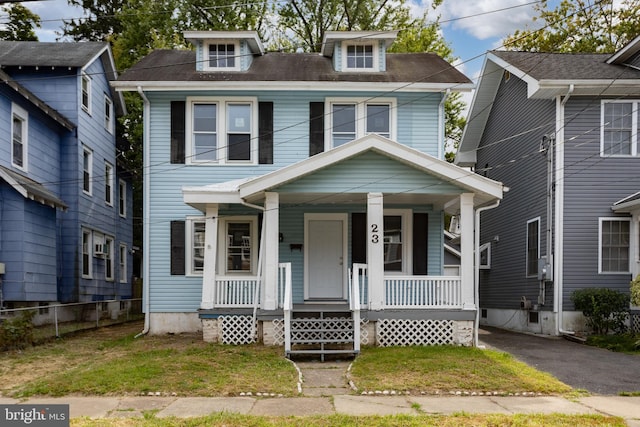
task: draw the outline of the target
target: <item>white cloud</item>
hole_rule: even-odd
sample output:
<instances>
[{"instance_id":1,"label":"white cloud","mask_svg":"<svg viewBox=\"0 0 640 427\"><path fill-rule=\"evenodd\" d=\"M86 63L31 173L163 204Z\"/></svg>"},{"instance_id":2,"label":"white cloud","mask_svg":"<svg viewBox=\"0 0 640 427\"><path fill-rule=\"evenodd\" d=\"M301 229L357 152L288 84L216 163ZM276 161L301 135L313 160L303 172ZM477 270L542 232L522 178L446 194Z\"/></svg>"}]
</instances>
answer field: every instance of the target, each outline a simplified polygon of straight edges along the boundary
<instances>
[{"instance_id":1,"label":"white cloud","mask_svg":"<svg viewBox=\"0 0 640 427\"><path fill-rule=\"evenodd\" d=\"M441 14L442 21L450 21L442 23L455 29L464 31L476 38L483 40L497 37L501 38L532 23L532 18L536 15L531 0L478 0L471 2L467 0L447 0L437 9Z\"/></svg>"},{"instance_id":2,"label":"white cloud","mask_svg":"<svg viewBox=\"0 0 640 427\"><path fill-rule=\"evenodd\" d=\"M62 32L63 23L63 19L79 18L83 16L83 9L77 7L69 6L66 0L48 0L44 1L35 1L22 4L36 14L40 16L41 20L41 28L35 30L40 42L47 42L56 41Z\"/></svg>"}]
</instances>

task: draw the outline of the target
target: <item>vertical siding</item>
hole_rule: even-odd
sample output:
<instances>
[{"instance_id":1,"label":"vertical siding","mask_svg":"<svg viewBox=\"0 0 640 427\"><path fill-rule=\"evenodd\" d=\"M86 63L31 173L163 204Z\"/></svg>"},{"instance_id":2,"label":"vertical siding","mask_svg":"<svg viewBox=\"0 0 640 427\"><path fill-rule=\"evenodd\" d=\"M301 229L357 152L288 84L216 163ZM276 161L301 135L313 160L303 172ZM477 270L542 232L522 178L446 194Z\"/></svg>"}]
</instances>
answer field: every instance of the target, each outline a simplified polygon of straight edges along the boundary
<instances>
[{"instance_id":1,"label":"vertical siding","mask_svg":"<svg viewBox=\"0 0 640 427\"><path fill-rule=\"evenodd\" d=\"M630 217L626 215L615 215L611 209L613 203L638 191L640 187L640 157L600 157L601 100L597 98L572 97L566 105L565 118L565 166L564 241L564 303L568 310L573 308L570 298L573 291L585 287L607 287L625 292L629 290L630 274L598 274L598 245L599 217Z\"/></svg>"},{"instance_id":2,"label":"vertical siding","mask_svg":"<svg viewBox=\"0 0 640 427\"><path fill-rule=\"evenodd\" d=\"M541 139L544 134L555 130L555 102L546 100L530 100L526 98L526 84L512 75L508 81L503 80L497 93L477 155L476 171L492 179L503 182L509 189L499 207L485 212L481 217L481 244L491 242L491 269L480 271L480 305L484 308L517 309L522 296L537 302L539 283L537 279L526 277L526 243L527 221L537 217L541 217L540 255L545 255L546 251L546 158L538 152ZM546 297L552 298L550 290ZM498 241L493 240L497 235ZM546 309L552 308L547 304Z\"/></svg>"}]
</instances>

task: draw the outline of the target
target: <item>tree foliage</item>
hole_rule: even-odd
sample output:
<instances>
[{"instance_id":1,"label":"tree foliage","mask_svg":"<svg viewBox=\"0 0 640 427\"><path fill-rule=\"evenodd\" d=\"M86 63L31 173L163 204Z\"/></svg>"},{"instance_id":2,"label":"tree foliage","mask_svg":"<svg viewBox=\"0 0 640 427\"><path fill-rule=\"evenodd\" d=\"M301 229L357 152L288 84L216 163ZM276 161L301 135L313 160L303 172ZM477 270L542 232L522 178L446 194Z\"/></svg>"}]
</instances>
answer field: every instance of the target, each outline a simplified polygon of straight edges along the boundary
<instances>
[{"instance_id":1,"label":"tree foliage","mask_svg":"<svg viewBox=\"0 0 640 427\"><path fill-rule=\"evenodd\" d=\"M85 12L86 17L67 20L63 20L63 31L65 36L69 36L76 41L105 41L110 40L112 36L120 33L122 29L121 22L121 15L123 8L128 2L125 0L68 0L69 5L83 8Z\"/></svg>"},{"instance_id":2,"label":"tree foliage","mask_svg":"<svg viewBox=\"0 0 640 427\"><path fill-rule=\"evenodd\" d=\"M4 29L0 30L0 40L13 41L39 41L35 32L35 28L41 28L41 20L39 15L35 14L21 4L17 3L7 5L3 5L1 9L8 15L6 24Z\"/></svg>"},{"instance_id":3,"label":"tree foliage","mask_svg":"<svg viewBox=\"0 0 640 427\"><path fill-rule=\"evenodd\" d=\"M504 45L507 49L537 52L576 52L613 53L625 45L640 33L640 0L562 0L554 10L548 10L548 1L544 0L534 6L538 14L534 19L534 23L542 23L532 28L517 31L505 39Z\"/></svg>"}]
</instances>

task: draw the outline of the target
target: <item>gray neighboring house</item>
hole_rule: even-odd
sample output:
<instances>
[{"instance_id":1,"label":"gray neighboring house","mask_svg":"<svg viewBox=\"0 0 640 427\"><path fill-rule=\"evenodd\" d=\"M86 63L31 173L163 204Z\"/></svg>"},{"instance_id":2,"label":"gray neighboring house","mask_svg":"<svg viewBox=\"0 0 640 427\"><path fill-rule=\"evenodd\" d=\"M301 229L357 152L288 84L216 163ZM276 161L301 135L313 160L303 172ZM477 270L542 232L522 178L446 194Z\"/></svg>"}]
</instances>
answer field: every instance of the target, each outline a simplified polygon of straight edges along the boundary
<instances>
[{"instance_id":1,"label":"gray neighboring house","mask_svg":"<svg viewBox=\"0 0 640 427\"><path fill-rule=\"evenodd\" d=\"M510 189L499 207L482 214L479 266L481 324L554 335L584 329L584 318L574 307L570 297L576 289L602 286L628 293L630 280L640 273L640 151L638 133L640 126L640 36L615 54L566 54L496 51L488 52L470 110L469 118L456 159L456 165L474 168L477 173L503 183Z\"/></svg>"}]
</instances>

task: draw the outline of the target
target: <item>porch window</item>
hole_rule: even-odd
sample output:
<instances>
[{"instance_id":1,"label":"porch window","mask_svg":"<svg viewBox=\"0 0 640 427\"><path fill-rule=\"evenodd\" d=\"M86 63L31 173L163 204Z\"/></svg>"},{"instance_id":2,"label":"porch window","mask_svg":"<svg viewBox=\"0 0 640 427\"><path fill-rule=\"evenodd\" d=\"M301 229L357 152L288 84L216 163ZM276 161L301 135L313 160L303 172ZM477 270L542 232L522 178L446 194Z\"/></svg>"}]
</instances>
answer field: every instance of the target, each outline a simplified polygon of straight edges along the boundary
<instances>
[{"instance_id":1,"label":"porch window","mask_svg":"<svg viewBox=\"0 0 640 427\"><path fill-rule=\"evenodd\" d=\"M246 272L251 271L253 257L251 225L249 222L227 222L227 248L226 252L227 256L226 268L227 272Z\"/></svg>"},{"instance_id":2,"label":"porch window","mask_svg":"<svg viewBox=\"0 0 640 427\"><path fill-rule=\"evenodd\" d=\"M191 241L189 246L190 250L189 265L190 269L189 273L193 275L202 275L204 268L205 233L205 222L202 218L197 220L191 219L189 222L191 231L189 235L191 236Z\"/></svg>"},{"instance_id":3,"label":"porch window","mask_svg":"<svg viewBox=\"0 0 640 427\"><path fill-rule=\"evenodd\" d=\"M395 114L395 99L380 99L374 100L360 99L346 102L340 99L329 99L331 114L329 118L331 132L327 132L329 136L328 148L336 147L368 134L374 133L390 139L395 138L394 132Z\"/></svg>"},{"instance_id":4,"label":"porch window","mask_svg":"<svg viewBox=\"0 0 640 427\"><path fill-rule=\"evenodd\" d=\"M384 271L403 271L403 247L402 224L402 216L392 216L384 215Z\"/></svg>"},{"instance_id":5,"label":"porch window","mask_svg":"<svg viewBox=\"0 0 640 427\"><path fill-rule=\"evenodd\" d=\"M540 253L540 218L538 217L527 222L526 259L526 277L537 276L538 270L538 261Z\"/></svg>"},{"instance_id":6,"label":"porch window","mask_svg":"<svg viewBox=\"0 0 640 427\"><path fill-rule=\"evenodd\" d=\"M630 224L630 220L625 218L601 218L599 229L599 273L629 273Z\"/></svg>"},{"instance_id":7,"label":"porch window","mask_svg":"<svg viewBox=\"0 0 640 427\"><path fill-rule=\"evenodd\" d=\"M638 107L640 103L637 101L603 101L602 105L601 122L601 156L634 156L638 155L637 138L638 132L640 125L638 118Z\"/></svg>"},{"instance_id":8,"label":"porch window","mask_svg":"<svg viewBox=\"0 0 640 427\"><path fill-rule=\"evenodd\" d=\"M201 98L195 98L190 101L190 107L187 113L187 133L191 139L191 143L187 145L187 162L191 164L213 163L224 164L254 163L257 157L257 102L252 98L240 98L218 99L209 101Z\"/></svg>"}]
</instances>

